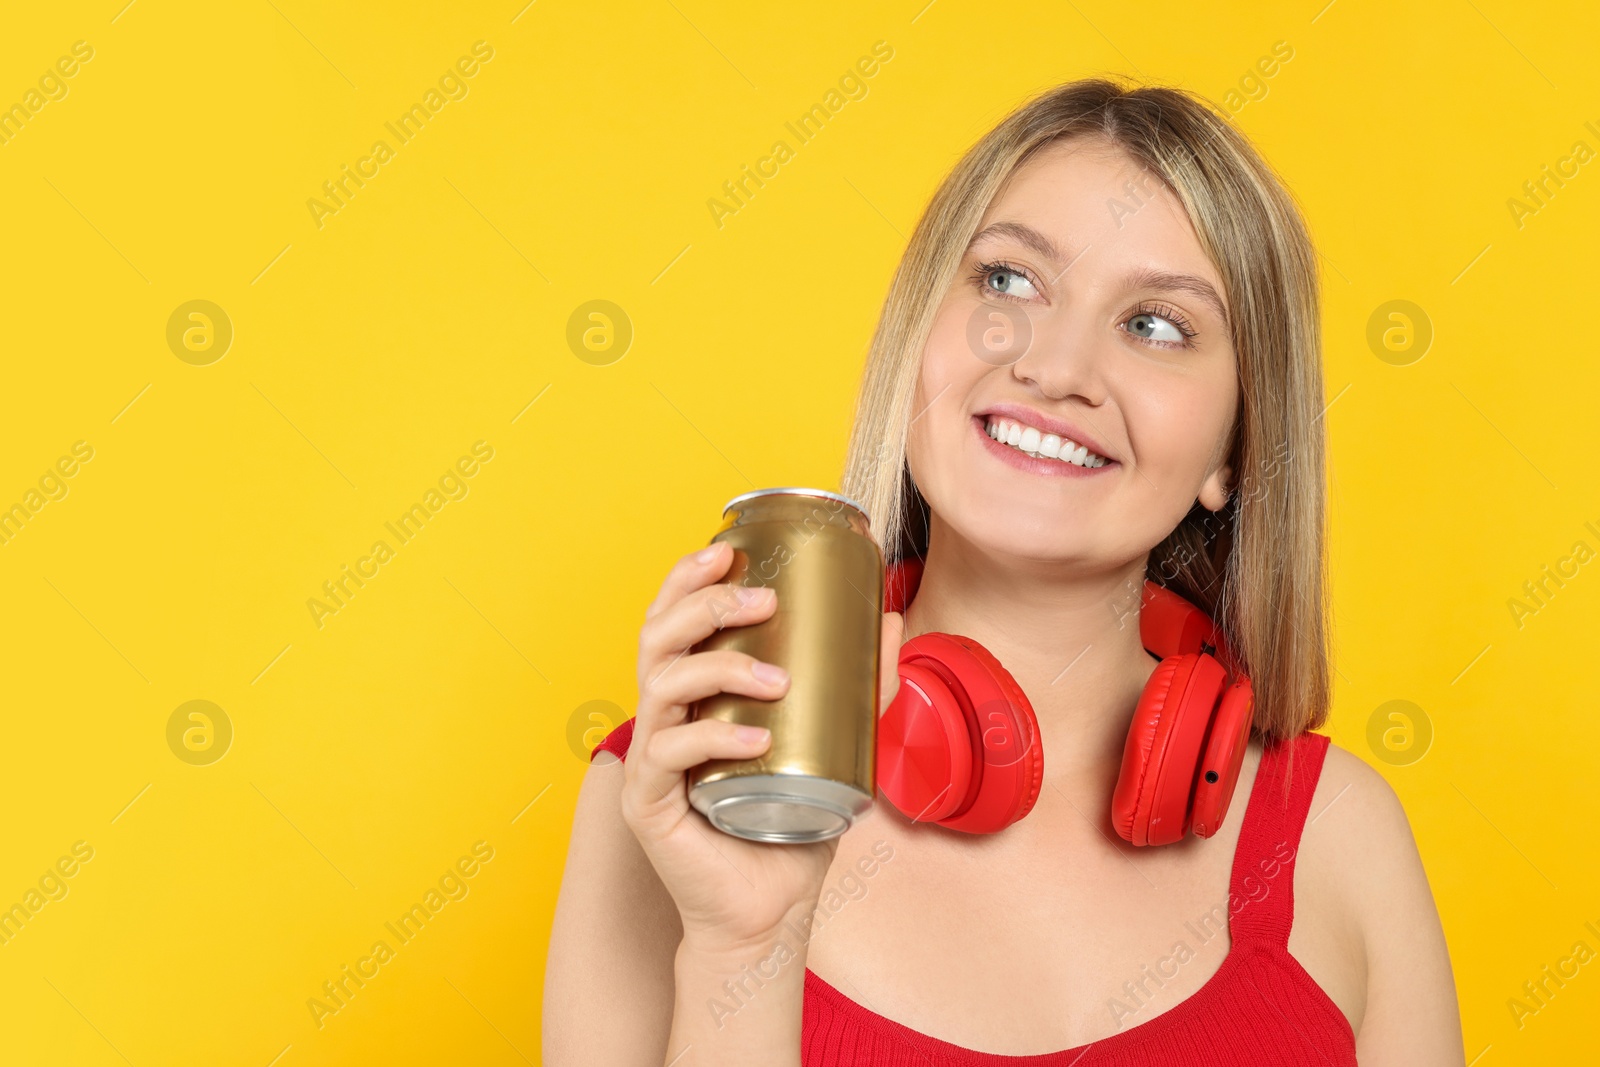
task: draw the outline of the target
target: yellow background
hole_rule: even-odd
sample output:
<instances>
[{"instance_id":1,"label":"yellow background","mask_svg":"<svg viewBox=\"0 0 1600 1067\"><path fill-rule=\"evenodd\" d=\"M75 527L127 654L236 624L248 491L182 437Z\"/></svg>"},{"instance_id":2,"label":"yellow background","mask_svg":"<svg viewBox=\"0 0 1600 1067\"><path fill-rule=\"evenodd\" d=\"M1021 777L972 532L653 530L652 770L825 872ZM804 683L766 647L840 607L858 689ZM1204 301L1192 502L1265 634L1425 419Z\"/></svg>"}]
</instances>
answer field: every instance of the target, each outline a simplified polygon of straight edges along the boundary
<instances>
[{"instance_id":1,"label":"yellow background","mask_svg":"<svg viewBox=\"0 0 1600 1067\"><path fill-rule=\"evenodd\" d=\"M1600 150L1595 14L1582 3L1278 4L1215 12L1177 3L999 6L968 2L783 5L681 1L320 6L300 0L219 4L105 0L8 11L0 46L0 104L18 100L80 39L95 53L1 150L5 388L0 393L0 507L17 502L81 440L94 454L0 551L5 656L0 907L21 899L78 840L94 854L0 951L0 1062L74 1064L537 1063L544 952L595 700L632 714L637 627L670 561L709 538L725 499L756 486L836 485L861 360L903 241L939 178L974 139L1033 91L1108 70L1182 84L1221 102L1281 40L1294 52L1235 114L1302 202L1324 258L1337 680L1333 738L1378 765L1406 801L1454 956L1468 1058L1485 1065L1566 1063L1592 1057L1600 964L1591 963L1519 1030L1506 1003L1600 924L1600 875L1589 817L1600 805L1590 668L1600 606L1600 564L1589 563L1519 629L1507 602L1600 525L1595 457L1597 163L1589 163L1519 228L1506 203L1581 140ZM481 840L492 860L320 1030L306 1004ZM494 57L320 229L306 206L481 39ZM494 458L320 628L306 606L481 439ZM1431 349L1407 367L1379 360L1365 339L1373 310L1395 298L1419 304L1435 329ZM200 367L177 358L165 339L174 309L199 298L222 307L235 332L224 358ZM565 339L574 308L600 298L623 308L635 334L624 356L602 367L579 359ZM191 699L221 707L235 733L223 759L197 767L168 748L167 720ZM1368 718L1396 698L1420 706L1435 734L1425 757L1406 765L1367 745ZM785 130L881 39L894 54L813 141L800 147ZM782 137L796 155L719 229L705 203Z\"/></svg>"}]
</instances>

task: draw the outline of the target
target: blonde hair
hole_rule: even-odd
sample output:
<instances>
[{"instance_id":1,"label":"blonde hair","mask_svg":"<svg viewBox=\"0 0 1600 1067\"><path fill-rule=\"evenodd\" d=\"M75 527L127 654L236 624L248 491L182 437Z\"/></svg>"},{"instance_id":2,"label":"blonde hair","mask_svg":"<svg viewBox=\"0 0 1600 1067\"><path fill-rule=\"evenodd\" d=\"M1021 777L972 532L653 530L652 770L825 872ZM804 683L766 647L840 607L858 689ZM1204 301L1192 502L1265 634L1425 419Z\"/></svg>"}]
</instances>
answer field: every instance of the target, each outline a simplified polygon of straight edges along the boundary
<instances>
[{"instance_id":1,"label":"blonde hair","mask_svg":"<svg viewBox=\"0 0 1600 1067\"><path fill-rule=\"evenodd\" d=\"M1324 453L1319 294L1316 254L1293 198L1244 137L1197 96L1165 86L1123 87L1101 77L1064 84L1027 101L975 144L945 178L920 219L889 287L862 380L841 489L864 506L888 562L927 552L927 506L910 477L905 447L922 355L934 317L984 213L1009 176L1038 149L1066 137L1085 135L1108 139L1160 178L1180 201L1223 284L1243 397L1227 455L1236 479L1225 508L1215 514L1198 503L1150 556L1145 577L1187 598L1214 619L1255 690L1253 734L1264 741L1289 738L1326 722L1331 698L1324 605L1326 597Z\"/></svg>"}]
</instances>

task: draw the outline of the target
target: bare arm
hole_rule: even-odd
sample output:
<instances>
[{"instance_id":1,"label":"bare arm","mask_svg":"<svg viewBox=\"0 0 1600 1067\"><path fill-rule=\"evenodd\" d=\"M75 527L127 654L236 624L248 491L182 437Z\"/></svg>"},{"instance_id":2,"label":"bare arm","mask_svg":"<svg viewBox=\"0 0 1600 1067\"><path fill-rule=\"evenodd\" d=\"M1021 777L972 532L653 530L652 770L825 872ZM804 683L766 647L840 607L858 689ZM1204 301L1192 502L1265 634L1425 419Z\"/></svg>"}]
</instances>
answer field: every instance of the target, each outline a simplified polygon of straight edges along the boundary
<instances>
[{"instance_id":1,"label":"bare arm","mask_svg":"<svg viewBox=\"0 0 1600 1067\"><path fill-rule=\"evenodd\" d=\"M546 967L543 1012L543 1063L548 1067L586 1067L595 1063L621 1067L662 1067L674 1002L674 960L682 934L678 910L636 838L622 819L620 804L624 767L612 753L597 752L580 788L566 864L556 908Z\"/></svg>"},{"instance_id":2,"label":"bare arm","mask_svg":"<svg viewBox=\"0 0 1600 1067\"><path fill-rule=\"evenodd\" d=\"M548 1067L577 1067L600 1063L622 1067L798 1066L806 950L797 931L806 907L794 911L795 924L747 944L685 942L678 909L619 811L623 766L610 752L598 752L581 787L547 958L543 1013L543 1063Z\"/></svg>"},{"instance_id":3,"label":"bare arm","mask_svg":"<svg viewBox=\"0 0 1600 1067\"><path fill-rule=\"evenodd\" d=\"M1463 1067L1463 1039L1452 969L1440 918L1410 825L1398 797L1381 774L1358 758L1341 750L1330 749L1329 756L1352 781L1348 795L1329 810L1328 821L1336 825L1350 875L1349 890L1362 931L1368 965L1365 1009L1357 1039L1357 1054L1362 1067Z\"/></svg>"},{"instance_id":4,"label":"bare arm","mask_svg":"<svg viewBox=\"0 0 1600 1067\"><path fill-rule=\"evenodd\" d=\"M543 1046L546 1065L558 1067L603 1063L610 1067L712 1067L799 1067L805 951L790 921L814 910L839 840L788 846L754 842L721 833L687 803L685 772L714 758L748 759L768 749L771 733L712 718L689 721L692 703L723 691L772 701L788 690L787 672L771 677L753 657L729 649L691 651L718 627L761 622L776 609L773 594L713 582L729 570L732 549L718 543L676 563L648 611L640 636L638 716L625 763L606 752L595 755L580 792L547 962ZM882 630L880 694L885 707L896 688L901 616L890 613Z\"/></svg>"}]
</instances>

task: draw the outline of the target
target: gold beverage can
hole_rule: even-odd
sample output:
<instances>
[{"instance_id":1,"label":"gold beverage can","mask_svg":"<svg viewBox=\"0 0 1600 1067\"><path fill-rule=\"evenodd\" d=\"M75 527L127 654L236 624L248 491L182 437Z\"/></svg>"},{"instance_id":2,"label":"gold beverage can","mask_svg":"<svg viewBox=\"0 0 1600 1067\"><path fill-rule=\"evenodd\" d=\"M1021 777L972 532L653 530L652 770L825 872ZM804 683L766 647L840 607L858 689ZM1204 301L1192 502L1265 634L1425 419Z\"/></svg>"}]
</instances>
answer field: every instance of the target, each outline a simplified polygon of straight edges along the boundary
<instances>
[{"instance_id":1,"label":"gold beverage can","mask_svg":"<svg viewBox=\"0 0 1600 1067\"><path fill-rule=\"evenodd\" d=\"M689 720L712 718L771 729L770 747L752 759L713 759L690 769L686 777L690 803L720 830L743 839L779 843L809 843L843 834L873 803L884 570L883 554L868 532L868 518L860 505L836 492L785 486L736 495L724 508L722 529L710 540L730 542L734 558L724 582L736 585L771 587L776 595L775 613L758 624L722 626L692 650L732 649L784 667L792 678L786 694L775 701L721 692L690 706Z\"/></svg>"}]
</instances>

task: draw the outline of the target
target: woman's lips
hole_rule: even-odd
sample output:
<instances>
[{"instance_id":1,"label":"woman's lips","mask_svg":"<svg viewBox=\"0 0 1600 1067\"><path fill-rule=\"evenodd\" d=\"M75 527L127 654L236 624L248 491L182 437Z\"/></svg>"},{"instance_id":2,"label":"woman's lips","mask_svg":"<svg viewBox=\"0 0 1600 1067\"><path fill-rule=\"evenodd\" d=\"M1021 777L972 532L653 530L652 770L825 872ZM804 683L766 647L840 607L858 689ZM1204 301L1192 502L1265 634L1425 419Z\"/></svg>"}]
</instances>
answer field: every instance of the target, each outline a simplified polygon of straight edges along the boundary
<instances>
[{"instance_id":1,"label":"woman's lips","mask_svg":"<svg viewBox=\"0 0 1600 1067\"><path fill-rule=\"evenodd\" d=\"M1041 457L1033 457L1011 446L1003 444L988 435L986 416L974 416L970 421L982 447L1001 461L1020 470L1047 476L1078 478L1085 478L1104 474L1120 465L1114 460L1109 460L1102 466L1095 468L1082 467L1068 462Z\"/></svg>"}]
</instances>

